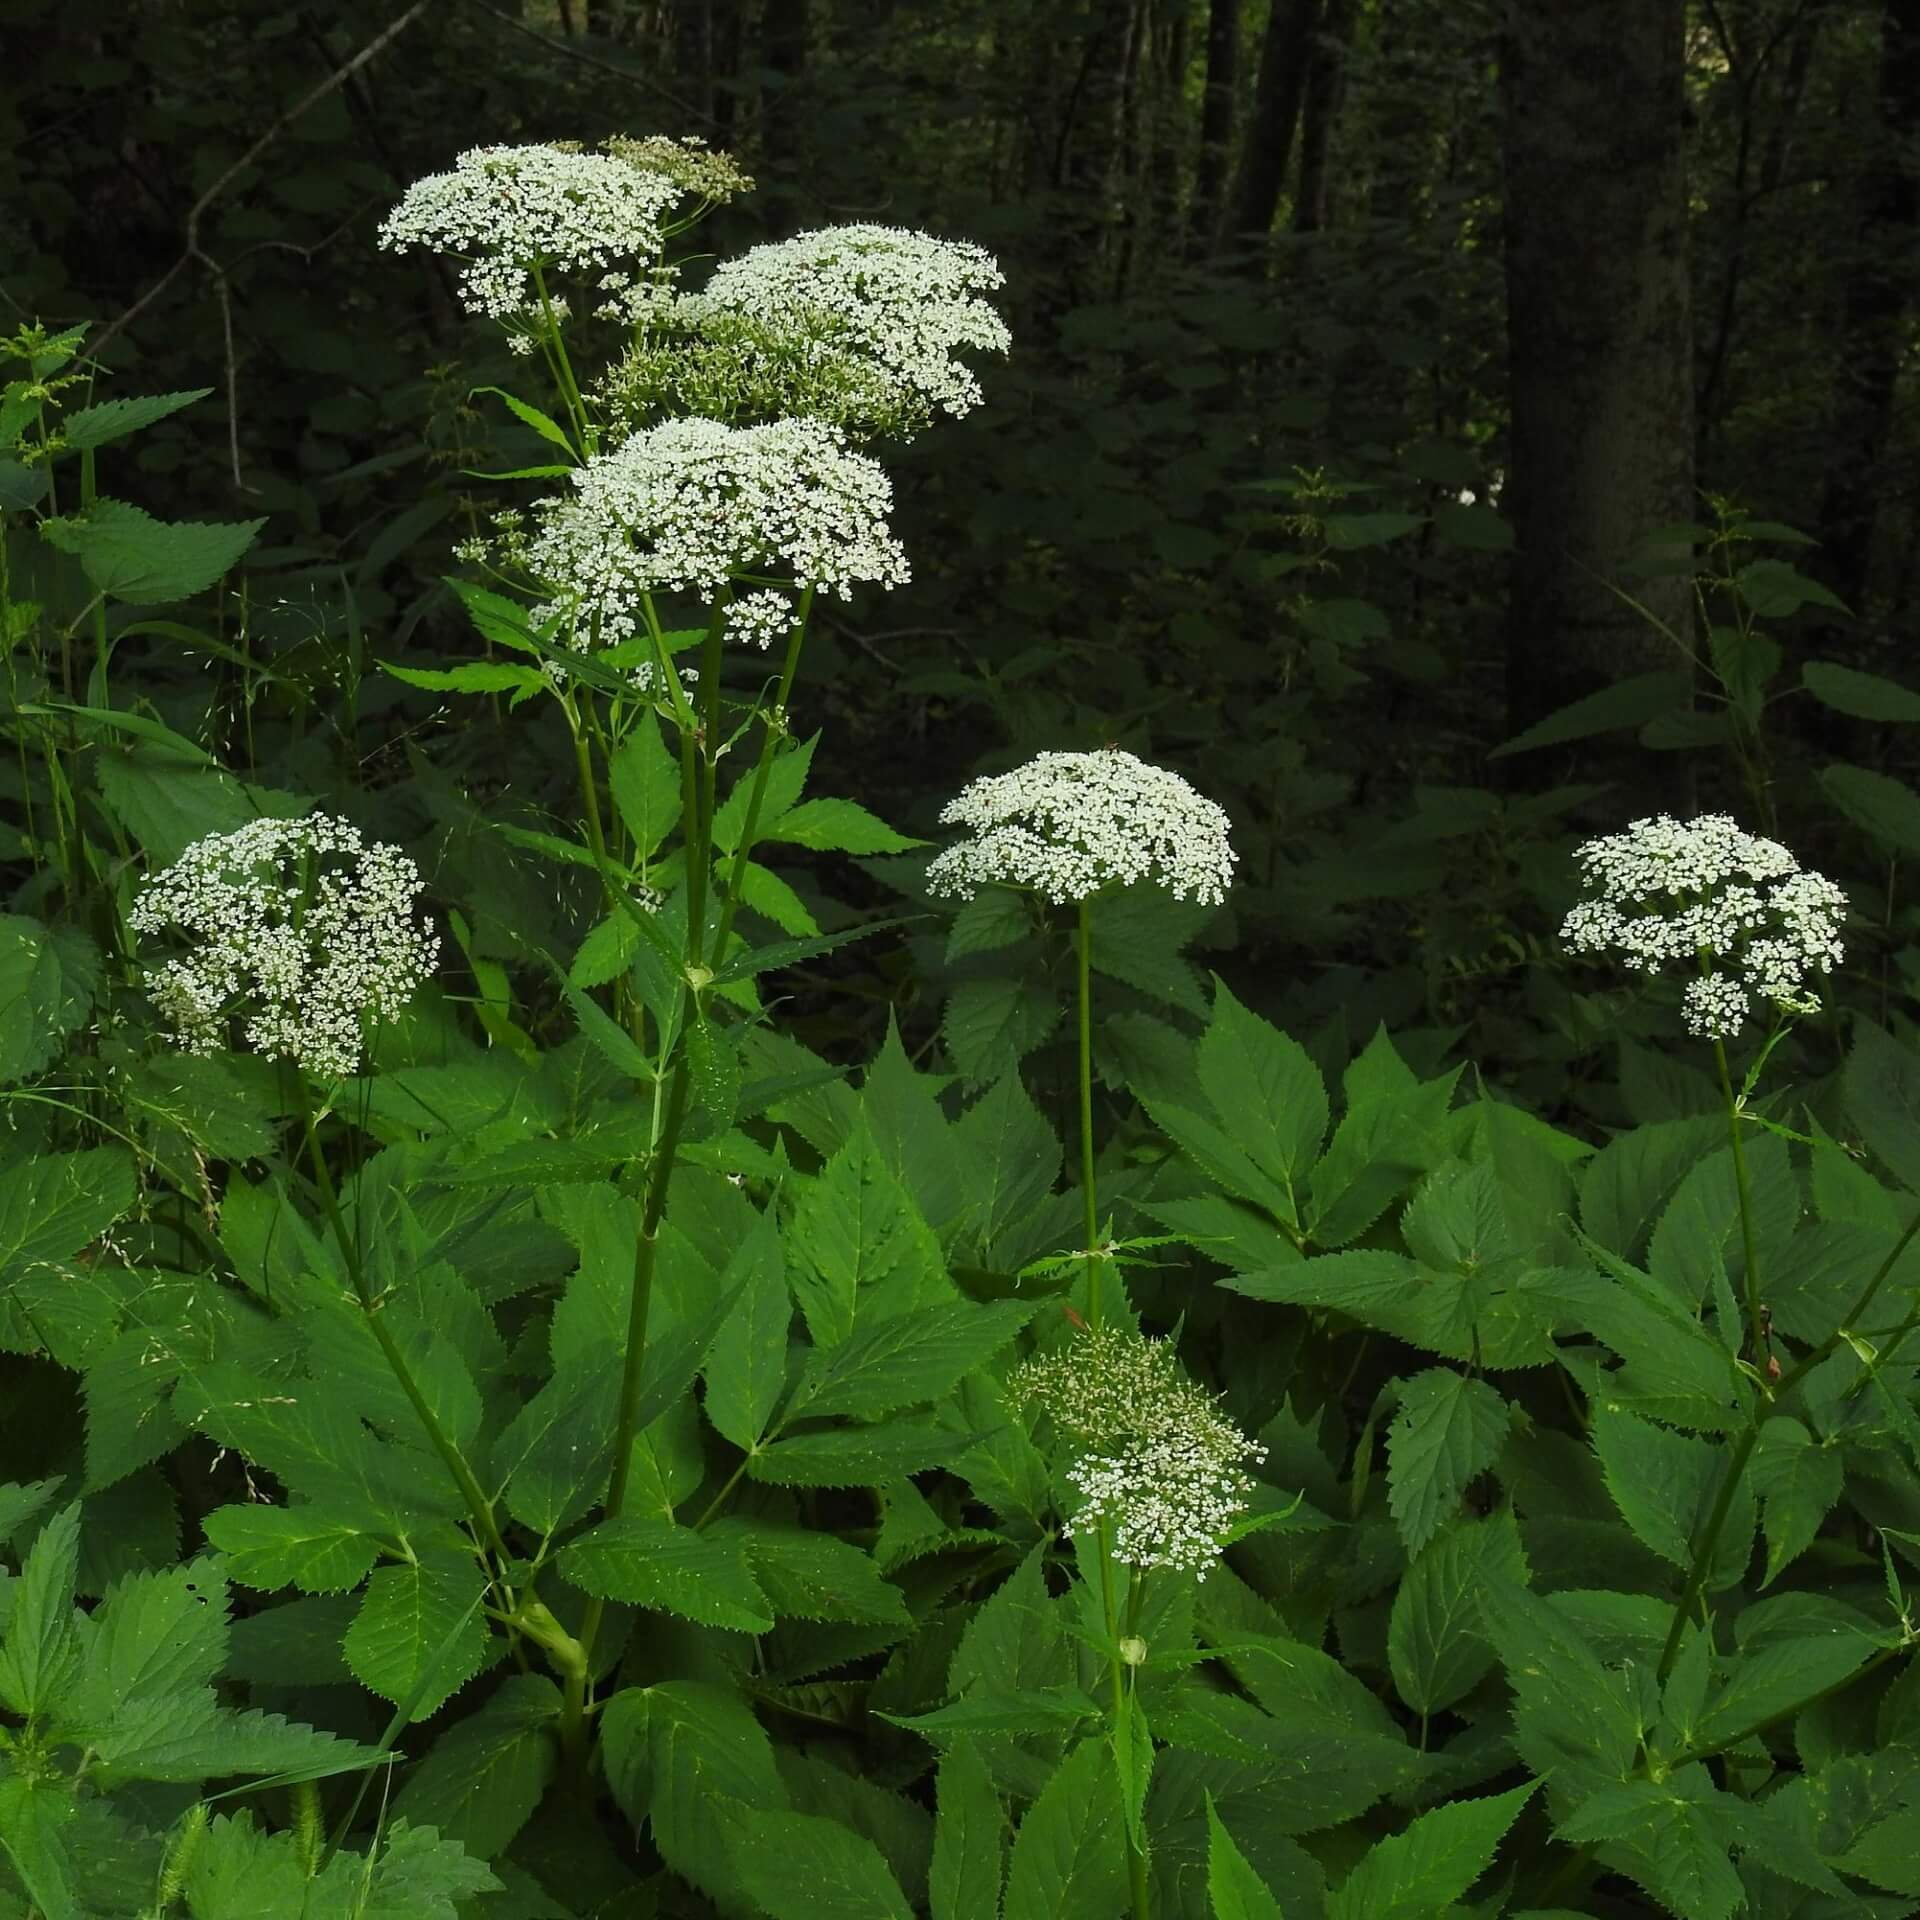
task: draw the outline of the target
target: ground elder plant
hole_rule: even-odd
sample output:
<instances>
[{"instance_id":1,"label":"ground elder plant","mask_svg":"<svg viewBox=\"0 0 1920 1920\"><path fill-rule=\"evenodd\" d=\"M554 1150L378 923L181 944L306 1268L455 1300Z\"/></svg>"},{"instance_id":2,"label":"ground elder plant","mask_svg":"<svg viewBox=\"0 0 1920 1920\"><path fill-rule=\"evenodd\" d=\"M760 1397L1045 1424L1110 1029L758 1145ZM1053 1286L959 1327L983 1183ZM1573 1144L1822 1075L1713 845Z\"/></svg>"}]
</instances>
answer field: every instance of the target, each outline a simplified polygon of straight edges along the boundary
<instances>
[{"instance_id":1,"label":"ground elder plant","mask_svg":"<svg viewBox=\"0 0 1920 1920\"><path fill-rule=\"evenodd\" d=\"M1835 1013L1855 936L1842 891L1730 815L1636 821L1557 855L1559 956L1541 985L1570 1027L1664 1022L1628 1128L1574 1134L1482 1077L1443 1031L1281 1033L1232 945L1251 820L1215 802L1207 753L1061 737L947 802L936 849L859 805L805 646L823 598L873 605L912 565L888 481L888 446L991 400L998 269L966 242L866 226L809 234L706 267L681 236L748 184L723 153L654 138L474 150L407 192L381 237L440 258L486 352L544 387L481 393L527 448L445 588L462 633L370 634L315 732L218 584L257 528L158 521L102 490L101 453L198 396L95 397L81 334L18 333L0 406L9 878L0 965L0 1920L468 1920L637 1913L691 1920L1446 1920L1450 1915L1899 1916L1920 1906L1920 1695L1912 1582L1920 1557L1920 1055L1912 1030ZM897 1002L869 1059L814 1045L850 945L884 957ZM365 752L361 702L404 721L388 751ZM476 788L466 734L500 765Z\"/></svg>"}]
</instances>

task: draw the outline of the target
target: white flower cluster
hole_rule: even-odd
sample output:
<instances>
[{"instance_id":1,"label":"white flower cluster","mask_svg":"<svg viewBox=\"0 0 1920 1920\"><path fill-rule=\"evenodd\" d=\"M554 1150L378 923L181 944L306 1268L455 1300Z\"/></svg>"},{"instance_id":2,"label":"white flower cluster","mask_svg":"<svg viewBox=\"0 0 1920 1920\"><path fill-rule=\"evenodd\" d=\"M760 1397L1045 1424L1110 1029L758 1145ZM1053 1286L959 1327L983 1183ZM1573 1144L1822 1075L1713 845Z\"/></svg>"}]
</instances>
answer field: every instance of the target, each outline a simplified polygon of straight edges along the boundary
<instances>
[{"instance_id":1,"label":"white flower cluster","mask_svg":"<svg viewBox=\"0 0 1920 1920\"><path fill-rule=\"evenodd\" d=\"M797 609L788 597L776 590L762 589L741 596L728 605L725 617L726 637L742 643L756 644L763 651L768 650L776 639L782 639L799 625Z\"/></svg>"},{"instance_id":2,"label":"white flower cluster","mask_svg":"<svg viewBox=\"0 0 1920 1920\"><path fill-rule=\"evenodd\" d=\"M1792 1014L1817 1011L1819 999L1807 984L1808 974L1824 974L1844 956L1839 934L1848 904L1843 891L1821 875L1803 869L1779 842L1747 834L1728 816L1715 814L1683 823L1665 815L1635 821L1622 833L1589 841L1575 853L1592 896L1576 904L1562 924L1562 937L1576 953L1616 952L1631 970L1652 973L1673 962L1695 973L1682 997L1689 1030L1707 1039L1727 1039L1741 1032L1754 996Z\"/></svg>"},{"instance_id":3,"label":"white flower cluster","mask_svg":"<svg viewBox=\"0 0 1920 1920\"><path fill-rule=\"evenodd\" d=\"M846 599L855 580L895 586L909 578L907 557L887 526L892 490L885 471L820 422L792 419L739 428L689 416L643 431L573 475L574 493L542 503L538 528L526 547L524 563L575 621L574 644L584 648L594 628L603 644L617 642L638 631L641 597L655 590L687 591L710 598L738 573L785 573L796 586L823 588Z\"/></svg>"},{"instance_id":4,"label":"white flower cluster","mask_svg":"<svg viewBox=\"0 0 1920 1920\"><path fill-rule=\"evenodd\" d=\"M196 842L143 890L128 919L142 935L184 935L185 951L164 961L151 975L150 996L187 1051L207 1055L225 1046L236 1018L253 1050L329 1078L353 1074L363 1058L363 1021L397 1019L436 963L439 940L412 919L422 882L413 862L389 844L366 844L350 822L318 814L295 820L265 819Z\"/></svg>"},{"instance_id":5,"label":"white flower cluster","mask_svg":"<svg viewBox=\"0 0 1920 1920\"><path fill-rule=\"evenodd\" d=\"M1123 1326L1087 1329L1061 1350L1026 1362L1010 1383L1017 1399L1036 1401L1064 1432L1087 1448L1065 1475L1084 1497L1067 1530L1082 1535L1103 1522L1113 1526L1113 1559L1132 1566L1190 1571L1204 1580L1236 1515L1246 1510L1253 1487L1242 1463L1263 1461L1266 1453L1220 1413L1215 1401L1181 1373L1169 1342L1146 1339Z\"/></svg>"},{"instance_id":6,"label":"white flower cluster","mask_svg":"<svg viewBox=\"0 0 1920 1920\"><path fill-rule=\"evenodd\" d=\"M425 247L467 260L460 282L465 306L475 313L503 319L522 313L534 297L529 273L535 264L573 270L611 268L617 260L653 260L664 247L662 216L685 191L678 180L615 156L555 145L477 147L459 155L453 170L424 177L412 184L379 229L382 248Z\"/></svg>"},{"instance_id":7,"label":"white flower cluster","mask_svg":"<svg viewBox=\"0 0 1920 1920\"><path fill-rule=\"evenodd\" d=\"M603 143L610 156L640 171L668 179L684 192L713 205L723 204L753 190L754 182L728 153L710 149L701 137L653 135L638 137L615 135Z\"/></svg>"},{"instance_id":8,"label":"white flower cluster","mask_svg":"<svg viewBox=\"0 0 1920 1920\"><path fill-rule=\"evenodd\" d=\"M958 417L981 403L979 380L955 355L960 348L1002 353L1011 345L1007 328L983 296L1005 284L993 256L973 243L947 241L907 229L861 224L811 231L786 241L762 244L719 266L697 301L706 313L734 313L772 324L826 320L842 343L869 357L919 401Z\"/></svg>"},{"instance_id":9,"label":"white flower cluster","mask_svg":"<svg viewBox=\"0 0 1920 1920\"><path fill-rule=\"evenodd\" d=\"M1093 752L1046 752L1010 773L975 780L941 811L941 822L971 826L975 835L937 855L926 874L930 892L971 897L983 883L1034 888L1059 904L1083 900L1110 886L1149 880L1181 898L1217 905L1224 897L1236 858L1229 841L1230 822L1222 808L1198 794L1182 777L1110 746Z\"/></svg>"}]
</instances>

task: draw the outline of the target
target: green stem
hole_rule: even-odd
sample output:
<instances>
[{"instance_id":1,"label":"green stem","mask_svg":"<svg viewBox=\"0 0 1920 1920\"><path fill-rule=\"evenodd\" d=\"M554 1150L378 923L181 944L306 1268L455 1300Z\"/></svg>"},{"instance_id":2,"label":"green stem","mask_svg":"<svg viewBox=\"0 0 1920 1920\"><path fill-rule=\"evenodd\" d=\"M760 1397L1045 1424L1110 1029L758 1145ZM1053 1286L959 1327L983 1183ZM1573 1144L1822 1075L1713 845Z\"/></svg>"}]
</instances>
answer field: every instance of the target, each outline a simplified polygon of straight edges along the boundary
<instances>
[{"instance_id":1,"label":"green stem","mask_svg":"<svg viewBox=\"0 0 1920 1920\"><path fill-rule=\"evenodd\" d=\"M581 460L590 460L595 450L595 439L563 340L559 320L548 292L540 262L531 262L531 270L542 312L542 344L578 440Z\"/></svg>"},{"instance_id":2,"label":"green stem","mask_svg":"<svg viewBox=\"0 0 1920 1920\"><path fill-rule=\"evenodd\" d=\"M1757 1363L1761 1358L1763 1346L1763 1324L1749 1179L1745 1157L1739 1105L1733 1091L1724 1043L1717 1038L1713 1044L1727 1114L1734 1169L1745 1266L1745 1289L1748 1320L1748 1350Z\"/></svg>"},{"instance_id":3,"label":"green stem","mask_svg":"<svg viewBox=\"0 0 1920 1920\"><path fill-rule=\"evenodd\" d=\"M771 707L763 712L760 750L739 842L727 863L721 909L711 957L716 970L723 960L738 908L748 864L751 858L778 742L787 733L786 710L798 668L814 591L811 586L802 591L796 624L789 637L781 677Z\"/></svg>"},{"instance_id":4,"label":"green stem","mask_svg":"<svg viewBox=\"0 0 1920 1920\"><path fill-rule=\"evenodd\" d=\"M578 720L569 715L573 721L572 728L575 763L585 811L585 821L589 843L605 882L607 873L607 854L603 821L592 758L591 744L587 731Z\"/></svg>"},{"instance_id":5,"label":"green stem","mask_svg":"<svg viewBox=\"0 0 1920 1920\"><path fill-rule=\"evenodd\" d=\"M337 1191L320 1145L316 1117L305 1103L303 1090L303 1122L309 1154L324 1213L370 1331L434 1448L441 1456L468 1507L475 1531L484 1546L504 1562L511 1557L497 1526L490 1503L466 1461L447 1434L420 1389L370 1290L356 1245L341 1215Z\"/></svg>"},{"instance_id":6,"label":"green stem","mask_svg":"<svg viewBox=\"0 0 1920 1920\"><path fill-rule=\"evenodd\" d=\"M1702 1593L1741 1477L1753 1452L1769 1408L1792 1393L1810 1373L1830 1356L1862 1318L1920 1228L1920 1209L1916 1213L1835 1330L1790 1368L1772 1392L1757 1395L1748 1426L1731 1454L1704 1529L1694 1549L1687 1580L1680 1596L1657 1670L1657 1681L1664 1685L1678 1656L1685 1625ZM1907 1324L1920 1326L1920 1308ZM1904 1329L1895 1337L1904 1338Z\"/></svg>"},{"instance_id":7,"label":"green stem","mask_svg":"<svg viewBox=\"0 0 1920 1920\"><path fill-rule=\"evenodd\" d=\"M1088 901L1082 897L1077 906L1077 981L1078 1081L1081 1169L1087 1272L1088 1319L1096 1328L1101 1322L1101 1257L1097 1251L1098 1219L1092 1108L1091 977L1091 921Z\"/></svg>"}]
</instances>

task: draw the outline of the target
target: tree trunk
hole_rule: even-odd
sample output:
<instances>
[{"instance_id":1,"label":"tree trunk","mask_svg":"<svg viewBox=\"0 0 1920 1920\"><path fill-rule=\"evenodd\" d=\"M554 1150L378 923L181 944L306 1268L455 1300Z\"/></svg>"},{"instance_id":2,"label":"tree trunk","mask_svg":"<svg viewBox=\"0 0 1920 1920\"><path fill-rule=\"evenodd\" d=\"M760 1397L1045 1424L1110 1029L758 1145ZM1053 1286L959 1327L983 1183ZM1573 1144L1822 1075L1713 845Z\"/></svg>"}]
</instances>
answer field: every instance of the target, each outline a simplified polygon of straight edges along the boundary
<instances>
[{"instance_id":1,"label":"tree trunk","mask_svg":"<svg viewBox=\"0 0 1920 1920\"><path fill-rule=\"evenodd\" d=\"M1202 107L1194 189L1188 215L1189 251L1201 255L1210 250L1218 234L1230 170L1236 101L1239 40L1241 31L1240 0L1209 0Z\"/></svg>"},{"instance_id":2,"label":"tree trunk","mask_svg":"<svg viewBox=\"0 0 1920 1920\"><path fill-rule=\"evenodd\" d=\"M1241 163L1233 221L1235 231L1262 236L1270 232L1287 173L1311 56L1312 35L1320 15L1320 0L1274 0L1263 42L1252 113Z\"/></svg>"},{"instance_id":3,"label":"tree trunk","mask_svg":"<svg viewBox=\"0 0 1920 1920\"><path fill-rule=\"evenodd\" d=\"M1669 642L1611 589L1636 546L1653 528L1694 518L1691 336L1683 116L1683 0L1509 0L1503 62L1511 446L1504 502L1515 535L1507 641L1508 732L1518 732L1561 706L1631 675L1680 664ZM1633 581L1633 595L1689 642L1692 595L1684 577ZM1647 777L1646 756L1630 749L1613 760L1582 754L1582 772Z\"/></svg>"},{"instance_id":4,"label":"tree trunk","mask_svg":"<svg viewBox=\"0 0 1920 1920\"><path fill-rule=\"evenodd\" d=\"M1845 275L1831 438L1832 465L1819 519L1827 584L1858 613L1868 597L1876 504L1883 493L1885 459L1897 382L1905 350L1906 317L1912 284L1912 255L1920 225L1920 190L1909 155L1920 130L1920 0L1885 0L1881 16L1881 56L1874 149L1859 186L1856 251Z\"/></svg>"},{"instance_id":5,"label":"tree trunk","mask_svg":"<svg viewBox=\"0 0 1920 1920\"><path fill-rule=\"evenodd\" d=\"M1308 63L1302 117L1300 173L1292 223L1296 232L1316 231L1327 225L1329 174L1333 132L1344 91L1345 66L1355 9L1355 0L1327 0Z\"/></svg>"}]
</instances>

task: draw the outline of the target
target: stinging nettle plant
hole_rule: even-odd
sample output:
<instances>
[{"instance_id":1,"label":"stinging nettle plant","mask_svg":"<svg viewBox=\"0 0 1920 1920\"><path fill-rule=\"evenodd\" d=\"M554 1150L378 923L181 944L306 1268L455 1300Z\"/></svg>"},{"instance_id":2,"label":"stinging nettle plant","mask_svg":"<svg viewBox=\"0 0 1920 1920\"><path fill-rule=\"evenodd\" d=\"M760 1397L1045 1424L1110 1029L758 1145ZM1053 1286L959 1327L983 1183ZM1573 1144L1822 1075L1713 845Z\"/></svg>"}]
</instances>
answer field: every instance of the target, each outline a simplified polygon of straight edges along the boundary
<instances>
[{"instance_id":1,"label":"stinging nettle plant","mask_svg":"<svg viewBox=\"0 0 1920 1920\"><path fill-rule=\"evenodd\" d=\"M1639 821L1574 850L1563 947L1678 988L1667 1114L1585 1140L1448 1064L1445 1034L1284 1035L1183 951L1235 887L1239 827L1180 774L1115 745L1031 754L946 803L937 853L817 782L801 669L816 605L906 580L885 450L982 404L979 359L1010 347L982 249L894 227L828 227L698 268L682 239L751 182L698 142L480 147L407 190L380 240L450 257L458 299L545 395L488 389L532 450L448 587L483 656L385 659L402 699L464 697L510 776L476 804L417 733L407 775L368 793L329 787L291 739L275 789L218 765L216 703L116 701L115 649L211 639L140 611L209 588L255 530L167 528L97 494L89 449L184 399L64 407L80 337L21 333L0 464L18 892L0 923L0 1343L20 1471L0 1507L0 1919L643 1913L725 1920L1239 1920L1668 1913L1691 1920L1910 1912L1920 1773L1911 1570L1919 1559L1920 1049L1861 1020L1836 1081L1795 1091L1771 1083L1844 962L1842 890L1724 815ZM860 1075L806 1046L782 976L823 995L818 960L897 929L832 899L823 856L851 856L941 923L955 986L939 1033L910 1048L896 1023ZM1067 954L1074 1043L1051 1060L1053 955ZM1018 997L965 971L1016 955ZM248 708L272 669L239 648Z\"/></svg>"}]
</instances>

